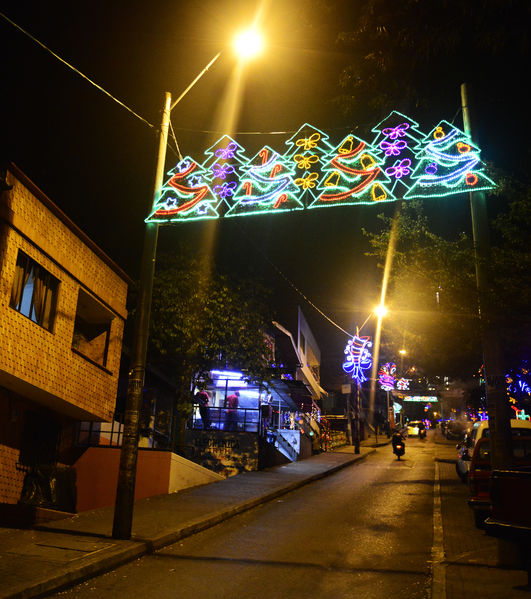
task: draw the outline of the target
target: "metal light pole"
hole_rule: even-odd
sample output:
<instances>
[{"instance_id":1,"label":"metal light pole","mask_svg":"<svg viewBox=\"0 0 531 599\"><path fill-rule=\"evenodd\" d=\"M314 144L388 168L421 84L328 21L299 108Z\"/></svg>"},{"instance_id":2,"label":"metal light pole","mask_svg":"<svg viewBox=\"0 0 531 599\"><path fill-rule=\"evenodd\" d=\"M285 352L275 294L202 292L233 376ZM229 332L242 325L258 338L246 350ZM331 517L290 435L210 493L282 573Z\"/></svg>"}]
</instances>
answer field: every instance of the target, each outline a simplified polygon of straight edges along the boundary
<instances>
[{"instance_id":1,"label":"metal light pole","mask_svg":"<svg viewBox=\"0 0 531 599\"><path fill-rule=\"evenodd\" d=\"M498 335L491 320L492 316L485 301L488 284L486 265L490 249L489 244L488 223L485 194L481 192L470 192L470 201L475 257L476 281L478 296L478 310L480 323L483 352L484 374L486 390L490 434L492 439L491 452L491 462L493 468L505 467L511 464L512 458L512 442L509 418L509 409L506 397L506 386ZM473 140L467 86L465 82L461 86L461 93L464 129L466 134Z\"/></svg>"},{"instance_id":2,"label":"metal light pole","mask_svg":"<svg viewBox=\"0 0 531 599\"><path fill-rule=\"evenodd\" d=\"M158 234L158 224L149 222L146 225L139 283L139 296L134 327L131 368L129 375L121 453L120 457L112 536L117 539L127 539L131 537L138 451L139 423L146 364L147 346L149 335L149 326ZM152 200L152 207L157 202L163 182L168 134L171 112L216 61L221 56L219 51L172 104L170 92L166 92L159 137L159 144ZM250 48L249 57L257 52L259 48ZM245 49L242 45L239 51L241 56L245 56ZM252 43L252 39L248 38L246 43Z\"/></svg>"},{"instance_id":3,"label":"metal light pole","mask_svg":"<svg viewBox=\"0 0 531 599\"><path fill-rule=\"evenodd\" d=\"M147 222L145 228L144 242L139 283L139 294L134 331L131 366L129 375L123 433L113 525L113 539L129 539L131 535L139 435L139 421L142 402L142 391L144 382L153 283L158 235L158 223ZM171 106L171 94L166 92L159 137L159 144L153 192L153 206L157 200L163 181Z\"/></svg>"}]
</instances>

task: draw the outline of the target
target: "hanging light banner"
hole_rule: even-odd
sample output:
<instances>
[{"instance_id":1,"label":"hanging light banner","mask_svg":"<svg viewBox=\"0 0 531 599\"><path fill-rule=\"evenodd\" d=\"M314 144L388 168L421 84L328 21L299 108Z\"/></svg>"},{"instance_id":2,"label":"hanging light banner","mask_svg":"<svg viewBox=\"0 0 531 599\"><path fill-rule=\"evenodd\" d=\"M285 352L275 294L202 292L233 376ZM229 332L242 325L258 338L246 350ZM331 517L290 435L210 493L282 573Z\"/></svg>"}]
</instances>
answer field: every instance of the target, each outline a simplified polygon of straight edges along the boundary
<instances>
[{"instance_id":1,"label":"hanging light banner","mask_svg":"<svg viewBox=\"0 0 531 599\"><path fill-rule=\"evenodd\" d=\"M286 150L275 149L265 146L254 156L248 156L244 147L226 134L205 151L202 157L183 159L171 170L146 222L170 223L272 213L337 206L366 205L417 198L440 198L452 195L493 189L496 185L485 173L479 149L463 131L443 120L427 134L422 132L418 123L397 111L393 112L370 131L375 135L370 142L351 134L335 142L324 132L306 123L285 142Z\"/></svg>"},{"instance_id":2,"label":"hanging light banner","mask_svg":"<svg viewBox=\"0 0 531 599\"><path fill-rule=\"evenodd\" d=\"M431 403L438 402L438 400L437 396L403 396L401 397L403 401L416 402L422 402Z\"/></svg>"}]
</instances>

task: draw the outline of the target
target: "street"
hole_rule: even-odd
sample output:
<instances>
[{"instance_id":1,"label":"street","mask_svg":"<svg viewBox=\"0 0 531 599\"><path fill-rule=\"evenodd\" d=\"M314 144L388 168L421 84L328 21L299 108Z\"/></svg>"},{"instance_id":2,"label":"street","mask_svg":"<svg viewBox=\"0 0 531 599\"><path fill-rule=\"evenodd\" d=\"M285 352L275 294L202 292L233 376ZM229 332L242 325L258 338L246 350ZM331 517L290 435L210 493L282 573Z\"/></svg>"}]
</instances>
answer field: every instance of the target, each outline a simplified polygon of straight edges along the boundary
<instances>
[{"instance_id":1,"label":"street","mask_svg":"<svg viewBox=\"0 0 531 599\"><path fill-rule=\"evenodd\" d=\"M155 593L158 598L175 597L186 599L250 597L259 598L312 596L342 598L425 597L429 594L433 531L433 496L436 446L431 438L426 441L408 439L406 455L398 462L388 446L381 447L361 463L297 490L209 529L55 596L80 598L101 596L142 597Z\"/></svg>"}]
</instances>

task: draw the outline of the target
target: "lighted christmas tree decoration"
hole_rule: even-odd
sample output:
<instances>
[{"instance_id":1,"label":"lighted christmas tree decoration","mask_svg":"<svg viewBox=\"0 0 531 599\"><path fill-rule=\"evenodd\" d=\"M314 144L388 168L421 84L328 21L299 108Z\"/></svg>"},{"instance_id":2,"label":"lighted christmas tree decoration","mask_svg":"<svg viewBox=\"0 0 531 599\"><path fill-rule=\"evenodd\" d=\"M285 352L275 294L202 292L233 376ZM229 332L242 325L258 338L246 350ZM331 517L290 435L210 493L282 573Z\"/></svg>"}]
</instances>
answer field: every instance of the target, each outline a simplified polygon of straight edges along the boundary
<instances>
[{"instance_id":1,"label":"lighted christmas tree decoration","mask_svg":"<svg viewBox=\"0 0 531 599\"><path fill-rule=\"evenodd\" d=\"M408 190L412 183L410 178L416 161L415 149L426 135L419 131L419 125L413 120L399 112L393 111L388 116L372 129L376 136L372 144L374 148L378 148L378 155L383 161L382 169L391 179L390 189L395 196L400 197Z\"/></svg>"},{"instance_id":2,"label":"lighted christmas tree decoration","mask_svg":"<svg viewBox=\"0 0 531 599\"><path fill-rule=\"evenodd\" d=\"M218 203L216 207L218 212L223 212L233 205L233 196L239 184L239 178L247 161L244 148L240 145L228 135L225 135L206 150L205 154L207 157L202 166L205 171L210 187L218 199Z\"/></svg>"},{"instance_id":3,"label":"lighted christmas tree decoration","mask_svg":"<svg viewBox=\"0 0 531 599\"><path fill-rule=\"evenodd\" d=\"M404 196L405 199L443 197L464 192L483 191L495 188L495 184L483 171L483 166L480 160L480 150L464 132L445 121L441 121L421 142L421 148L417 154L417 164L411 176L414 183Z\"/></svg>"},{"instance_id":4,"label":"lighted christmas tree decoration","mask_svg":"<svg viewBox=\"0 0 531 599\"><path fill-rule=\"evenodd\" d=\"M171 177L162 188L159 198L155 203L151 214L145 222L170 222L218 218L219 215L215 207L218 201L206 181L204 169L190 158L186 157L178 163L176 167L168 173Z\"/></svg>"},{"instance_id":5,"label":"lighted christmas tree decoration","mask_svg":"<svg viewBox=\"0 0 531 599\"><path fill-rule=\"evenodd\" d=\"M381 161L367 143L353 135L348 135L335 149L334 156L326 165L323 174L323 178L318 188L319 196L308 208L344 205L369 204L387 201L392 201L396 199L387 187L389 178L380 167Z\"/></svg>"},{"instance_id":6,"label":"lighted christmas tree decoration","mask_svg":"<svg viewBox=\"0 0 531 599\"><path fill-rule=\"evenodd\" d=\"M233 205L226 215L227 217L266 213L275 213L294 210L300 210L304 208L302 202L298 199L299 193L299 188L293 180L293 168L291 164L286 162L279 154L265 145L249 163L240 179L240 184L233 197Z\"/></svg>"},{"instance_id":7,"label":"lighted christmas tree decoration","mask_svg":"<svg viewBox=\"0 0 531 599\"><path fill-rule=\"evenodd\" d=\"M382 364L379 370L379 380L380 386L382 390L389 391L395 388L396 376L396 364L390 362Z\"/></svg>"},{"instance_id":8,"label":"lighted christmas tree decoration","mask_svg":"<svg viewBox=\"0 0 531 599\"><path fill-rule=\"evenodd\" d=\"M306 206L317 198L315 192L322 178L322 168L332 150L332 146L328 141L328 135L312 126L306 123L290 138L285 143L289 146L284 156L293 161L295 169L295 182L300 188L300 198Z\"/></svg>"},{"instance_id":9,"label":"lighted christmas tree decoration","mask_svg":"<svg viewBox=\"0 0 531 599\"><path fill-rule=\"evenodd\" d=\"M372 344L369 336L359 336L359 331L357 330L356 335L348 341L344 352L346 356L343 366L343 370L349 374L356 381L358 385L368 380L364 372L372 367L372 357L370 351Z\"/></svg>"}]
</instances>

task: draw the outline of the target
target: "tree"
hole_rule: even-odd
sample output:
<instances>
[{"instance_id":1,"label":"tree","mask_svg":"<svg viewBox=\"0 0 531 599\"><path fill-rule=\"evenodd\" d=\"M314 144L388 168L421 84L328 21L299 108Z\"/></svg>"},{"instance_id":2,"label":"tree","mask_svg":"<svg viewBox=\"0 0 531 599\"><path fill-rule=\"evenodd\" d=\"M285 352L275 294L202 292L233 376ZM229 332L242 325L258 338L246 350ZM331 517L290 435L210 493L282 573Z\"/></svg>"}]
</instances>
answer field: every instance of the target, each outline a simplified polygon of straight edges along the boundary
<instances>
[{"instance_id":1,"label":"tree","mask_svg":"<svg viewBox=\"0 0 531 599\"><path fill-rule=\"evenodd\" d=\"M474 265L473 243L464 232L450 240L436 234L419 201L403 202L399 220L394 259L387 301L394 316L385 322L388 337L396 339L396 351L404 338L411 358L423 366L427 374L443 374L465 377L476 371L482 362ZM492 222L492 244L488 269L488 292L486 297L485 312L497 330L507 369L528 355L531 324L529 309L531 282L531 264L526 241L531 225L531 193L528 187L506 180L495 193L506 201L506 208ZM376 256L383 263L387 254L392 219L380 215L385 227L378 233L366 233L373 248L369 255Z\"/></svg>"},{"instance_id":2,"label":"tree","mask_svg":"<svg viewBox=\"0 0 531 599\"><path fill-rule=\"evenodd\" d=\"M482 93L483 103L494 105L500 103L509 82L518 80L525 71L529 46L529 22L531 7L527 0L479 0L475 2L461 2L457 0L433 0L426 2L411 0L392 2L385 0L357 0L355 8L349 3L346 12L341 14L341 33L337 36L341 49L349 53L349 60L341 74L341 82L344 92L337 104L346 114L366 118L375 112L383 114L395 109L409 113L432 106L436 102L456 95L459 86L464 80L477 85ZM337 2L337 11L341 11L343 3Z\"/></svg>"},{"instance_id":3,"label":"tree","mask_svg":"<svg viewBox=\"0 0 531 599\"><path fill-rule=\"evenodd\" d=\"M189 257L184 249L180 248L175 254L159 256L154 284L149 359L168 375L177 384L176 407L182 416L188 415L191 404L191 392L193 385L215 367L230 367L242 370L248 379L262 382L269 380L271 357L265 333L272 318L267 304L267 293L260 285L250 280L239 281L215 272L207 260Z\"/></svg>"}]
</instances>

